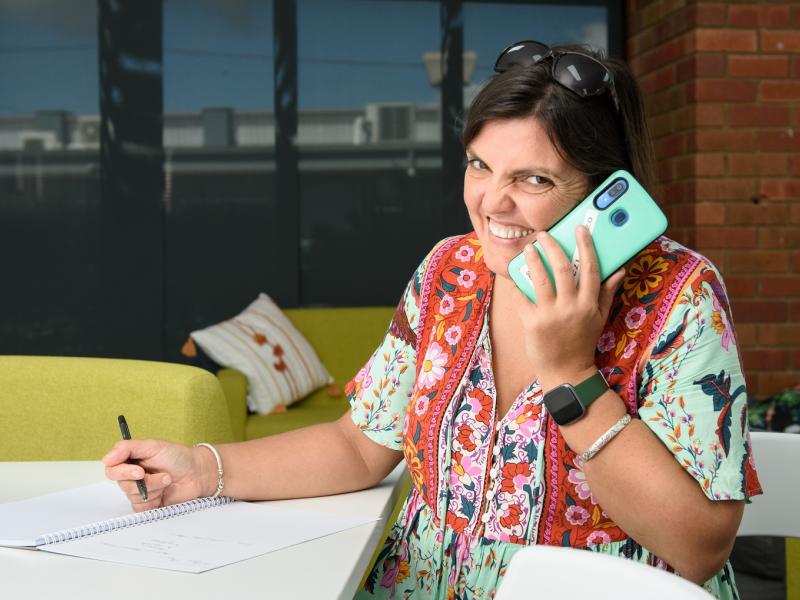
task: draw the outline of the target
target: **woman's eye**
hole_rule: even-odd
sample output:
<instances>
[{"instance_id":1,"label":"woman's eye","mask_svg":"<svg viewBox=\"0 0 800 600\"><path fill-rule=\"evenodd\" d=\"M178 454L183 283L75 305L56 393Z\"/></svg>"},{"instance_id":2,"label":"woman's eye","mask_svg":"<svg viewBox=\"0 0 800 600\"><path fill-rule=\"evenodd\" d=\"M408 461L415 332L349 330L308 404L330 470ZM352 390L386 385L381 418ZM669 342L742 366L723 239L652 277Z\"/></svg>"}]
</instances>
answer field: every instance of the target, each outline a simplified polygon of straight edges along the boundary
<instances>
[{"instance_id":1,"label":"woman's eye","mask_svg":"<svg viewBox=\"0 0 800 600\"><path fill-rule=\"evenodd\" d=\"M551 184L550 180L544 177L536 175L527 178L526 181L527 182L537 186L547 185Z\"/></svg>"},{"instance_id":2,"label":"woman's eye","mask_svg":"<svg viewBox=\"0 0 800 600\"><path fill-rule=\"evenodd\" d=\"M484 162L479 159L469 159L468 164L472 169L479 170L484 170L486 166Z\"/></svg>"},{"instance_id":3,"label":"woman's eye","mask_svg":"<svg viewBox=\"0 0 800 600\"><path fill-rule=\"evenodd\" d=\"M529 193L541 193L551 189L553 185L552 181L542 176L534 175L523 179L519 185L522 190Z\"/></svg>"}]
</instances>

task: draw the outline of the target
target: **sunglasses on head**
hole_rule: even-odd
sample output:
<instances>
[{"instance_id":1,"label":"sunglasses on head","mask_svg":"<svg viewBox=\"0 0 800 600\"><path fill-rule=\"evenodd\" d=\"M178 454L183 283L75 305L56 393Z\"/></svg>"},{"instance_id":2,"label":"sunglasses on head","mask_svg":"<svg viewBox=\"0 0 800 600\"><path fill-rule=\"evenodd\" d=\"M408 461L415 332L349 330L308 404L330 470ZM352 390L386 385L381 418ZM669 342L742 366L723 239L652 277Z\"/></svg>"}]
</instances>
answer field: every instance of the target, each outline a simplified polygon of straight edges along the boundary
<instances>
[{"instance_id":1,"label":"sunglasses on head","mask_svg":"<svg viewBox=\"0 0 800 600\"><path fill-rule=\"evenodd\" d=\"M609 91L614 102L615 108L619 112L619 106L612 75L605 65L593 57L580 52L555 50L543 43L526 39L511 45L500 53L494 67L495 72L502 73L512 68L531 66L543 61L548 58L552 58L551 77L559 84L581 97L590 97L599 95Z\"/></svg>"}]
</instances>

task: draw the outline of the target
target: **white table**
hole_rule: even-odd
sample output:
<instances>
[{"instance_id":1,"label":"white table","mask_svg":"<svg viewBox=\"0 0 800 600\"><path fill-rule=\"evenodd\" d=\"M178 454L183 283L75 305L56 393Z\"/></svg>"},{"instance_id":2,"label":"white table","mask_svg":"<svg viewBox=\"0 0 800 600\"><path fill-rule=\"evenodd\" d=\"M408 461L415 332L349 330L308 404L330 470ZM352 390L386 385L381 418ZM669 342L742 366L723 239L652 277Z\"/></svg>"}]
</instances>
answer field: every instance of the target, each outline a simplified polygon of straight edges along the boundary
<instances>
[{"instance_id":1,"label":"white table","mask_svg":"<svg viewBox=\"0 0 800 600\"><path fill-rule=\"evenodd\" d=\"M402 462L381 484L369 490L327 497L280 501L274 504L334 513L375 516L379 521L200 574L192 574L124 565L22 549L0 548L0 584L3 598L19 600L61 598L132 600L145 600L149 598L194 599L298 598L305 599L352 598L371 557L400 492L405 478ZM0 502L18 500L104 480L103 465L98 462L0 462Z\"/></svg>"}]
</instances>

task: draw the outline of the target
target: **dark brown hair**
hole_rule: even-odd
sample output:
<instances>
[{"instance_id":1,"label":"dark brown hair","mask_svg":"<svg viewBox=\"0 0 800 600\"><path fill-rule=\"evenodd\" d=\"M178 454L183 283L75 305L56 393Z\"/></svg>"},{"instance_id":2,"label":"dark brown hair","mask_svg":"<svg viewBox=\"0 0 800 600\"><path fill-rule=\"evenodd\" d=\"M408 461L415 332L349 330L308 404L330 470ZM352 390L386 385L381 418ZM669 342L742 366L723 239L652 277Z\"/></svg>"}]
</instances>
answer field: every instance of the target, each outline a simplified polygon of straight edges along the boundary
<instances>
[{"instance_id":1,"label":"dark brown hair","mask_svg":"<svg viewBox=\"0 0 800 600\"><path fill-rule=\"evenodd\" d=\"M551 142L564 160L588 176L592 189L600 184L608 175L619 169L628 170L647 189L653 182L653 151L646 124L642 96L636 81L627 66L620 60L603 58L600 54L582 46L562 45L553 49L578 51L594 57L605 65L612 75L619 105L617 112L610 91L594 97L583 98L559 84L551 78L552 60L548 59L529 67L515 67L492 77L476 96L467 112L462 135L464 146L468 146L488 121L535 117L545 130Z\"/></svg>"}]
</instances>

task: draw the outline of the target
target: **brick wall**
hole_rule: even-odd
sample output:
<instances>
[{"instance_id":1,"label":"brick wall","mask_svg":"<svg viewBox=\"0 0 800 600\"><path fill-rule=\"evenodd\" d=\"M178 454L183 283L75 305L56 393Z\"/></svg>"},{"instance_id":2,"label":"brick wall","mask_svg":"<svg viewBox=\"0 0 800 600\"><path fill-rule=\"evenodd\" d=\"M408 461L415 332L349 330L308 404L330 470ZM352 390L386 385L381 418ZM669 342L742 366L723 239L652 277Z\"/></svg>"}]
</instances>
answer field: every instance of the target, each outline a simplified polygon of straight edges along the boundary
<instances>
[{"instance_id":1,"label":"brick wall","mask_svg":"<svg viewBox=\"0 0 800 600\"><path fill-rule=\"evenodd\" d=\"M642 85L658 163L658 187L653 191L666 210L672 224L668 235L708 256L720 268L728 288L750 393L763 397L800 381L800 3L764 2L758 4L695 2L683 0L626 0L628 62Z\"/></svg>"}]
</instances>

